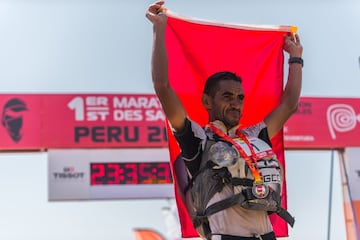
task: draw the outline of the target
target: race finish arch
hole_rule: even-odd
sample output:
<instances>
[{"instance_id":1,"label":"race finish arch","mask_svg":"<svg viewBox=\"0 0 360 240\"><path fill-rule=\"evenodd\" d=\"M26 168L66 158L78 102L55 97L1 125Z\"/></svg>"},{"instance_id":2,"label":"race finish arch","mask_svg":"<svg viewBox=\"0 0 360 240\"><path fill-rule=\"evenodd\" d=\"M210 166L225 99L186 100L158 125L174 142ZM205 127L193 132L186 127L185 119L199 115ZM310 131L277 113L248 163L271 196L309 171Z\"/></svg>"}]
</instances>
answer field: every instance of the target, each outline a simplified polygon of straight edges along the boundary
<instances>
[{"instance_id":1,"label":"race finish arch","mask_svg":"<svg viewBox=\"0 0 360 240\"><path fill-rule=\"evenodd\" d=\"M0 94L0 103L2 124L0 128L0 150L5 151L48 151L49 172L48 170L49 201L66 200L79 200L149 198L173 198L173 181L169 164L169 155L164 115L157 97L152 94L100 94ZM348 221L347 229L348 239L359 239L360 197L359 190L354 186L359 184L360 178L360 122L360 99L350 98L318 98L302 97L297 111L286 124L284 128L284 142L286 150L329 149L339 152L344 186L344 202L345 216Z\"/></svg>"}]
</instances>

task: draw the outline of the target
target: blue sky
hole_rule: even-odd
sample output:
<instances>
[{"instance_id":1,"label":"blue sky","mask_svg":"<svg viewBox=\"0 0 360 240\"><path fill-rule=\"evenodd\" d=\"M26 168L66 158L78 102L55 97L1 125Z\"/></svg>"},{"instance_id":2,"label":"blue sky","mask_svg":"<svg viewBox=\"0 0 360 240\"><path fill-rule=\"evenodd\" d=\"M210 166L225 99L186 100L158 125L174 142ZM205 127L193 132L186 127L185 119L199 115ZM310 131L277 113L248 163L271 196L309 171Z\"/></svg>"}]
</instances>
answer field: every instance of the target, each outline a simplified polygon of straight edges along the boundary
<instances>
[{"instance_id":1,"label":"blue sky","mask_svg":"<svg viewBox=\"0 0 360 240\"><path fill-rule=\"evenodd\" d=\"M152 27L145 17L146 8L152 1L116 0L0 0L0 93L82 93L153 93L150 75L150 60ZM360 86L359 58L360 54L360 3L354 0L307 1L263 0L248 1L230 0L219 1L207 0L168 0L165 5L173 11L188 16L219 21L250 24L297 25L304 49L304 81L302 95L318 97L358 97ZM170 205L168 200L122 200L98 201L47 202L47 152L14 154L0 153L1 169L19 169L14 173L7 170L0 174L0 238L12 240L33 239L43 240L85 239L89 240L102 239L133 239L132 228L147 227L166 233L162 208ZM297 222L288 239L326 239L327 233L331 151L287 151L288 204L290 212L295 215ZM331 239L346 239L343 221L339 169L335 160Z\"/></svg>"}]
</instances>

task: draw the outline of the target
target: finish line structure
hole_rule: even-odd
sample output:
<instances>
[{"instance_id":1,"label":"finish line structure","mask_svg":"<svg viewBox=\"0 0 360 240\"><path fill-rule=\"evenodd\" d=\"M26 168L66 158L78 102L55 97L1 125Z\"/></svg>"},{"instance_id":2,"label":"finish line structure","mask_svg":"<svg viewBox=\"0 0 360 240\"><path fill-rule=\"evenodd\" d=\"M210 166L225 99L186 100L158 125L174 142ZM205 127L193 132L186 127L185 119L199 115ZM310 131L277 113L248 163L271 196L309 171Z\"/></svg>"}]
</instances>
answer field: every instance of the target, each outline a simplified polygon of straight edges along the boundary
<instances>
[{"instance_id":1,"label":"finish line structure","mask_svg":"<svg viewBox=\"0 0 360 240\"><path fill-rule=\"evenodd\" d=\"M2 127L0 127L0 151L48 151L49 170L48 175L50 201L88 199L157 198L173 198L172 177L168 161L167 138L164 115L156 95L150 94L97 94L0 94L0 105L2 112ZM348 238L359 239L360 205L360 190L353 186L360 181L360 126L360 98L325 98L301 97L298 110L285 125L283 131L285 150L329 150L338 151L344 189L344 208Z\"/></svg>"}]
</instances>

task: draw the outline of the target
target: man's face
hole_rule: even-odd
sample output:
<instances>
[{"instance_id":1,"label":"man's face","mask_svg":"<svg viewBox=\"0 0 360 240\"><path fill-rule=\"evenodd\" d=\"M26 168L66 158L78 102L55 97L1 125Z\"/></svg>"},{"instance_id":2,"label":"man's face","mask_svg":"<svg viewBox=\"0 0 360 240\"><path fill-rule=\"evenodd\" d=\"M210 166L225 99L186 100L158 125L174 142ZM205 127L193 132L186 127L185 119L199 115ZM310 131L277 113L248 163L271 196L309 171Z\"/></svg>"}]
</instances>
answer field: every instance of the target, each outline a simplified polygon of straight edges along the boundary
<instances>
[{"instance_id":1,"label":"man's face","mask_svg":"<svg viewBox=\"0 0 360 240\"><path fill-rule=\"evenodd\" d=\"M240 120L243 108L244 92L241 83L231 80L223 80L218 83L215 95L212 99L211 109L209 109L210 121L220 120L224 123L227 128L230 128L236 126Z\"/></svg>"}]
</instances>

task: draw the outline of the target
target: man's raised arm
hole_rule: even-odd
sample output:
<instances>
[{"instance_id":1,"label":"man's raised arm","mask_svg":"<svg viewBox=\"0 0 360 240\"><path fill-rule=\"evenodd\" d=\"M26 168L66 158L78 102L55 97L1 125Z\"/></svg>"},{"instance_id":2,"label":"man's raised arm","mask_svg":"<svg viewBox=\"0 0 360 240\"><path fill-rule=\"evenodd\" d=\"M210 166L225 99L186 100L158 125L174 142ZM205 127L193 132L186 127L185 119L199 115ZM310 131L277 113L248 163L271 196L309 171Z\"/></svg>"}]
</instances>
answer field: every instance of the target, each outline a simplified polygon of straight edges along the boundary
<instances>
[{"instance_id":1,"label":"man's raised arm","mask_svg":"<svg viewBox=\"0 0 360 240\"><path fill-rule=\"evenodd\" d=\"M165 43L165 34L167 18L166 14L164 12L164 1L159 1L149 6L146 16L153 24L153 39L152 60L151 64L152 72L152 79L155 91L162 105L164 112L172 127L177 131L181 131L183 128L185 123L186 113L184 108L180 100L171 86L170 87L168 76L168 61Z\"/></svg>"},{"instance_id":2,"label":"man's raised arm","mask_svg":"<svg viewBox=\"0 0 360 240\"><path fill-rule=\"evenodd\" d=\"M294 35L290 34L285 37L283 49L289 53L289 68L288 79L282 96L280 105L276 108L264 119L268 129L268 133L270 138L276 135L278 131L282 128L285 123L293 113L297 110L298 102L300 97L302 81L302 54L303 48L300 42L300 37L296 34Z\"/></svg>"}]
</instances>

